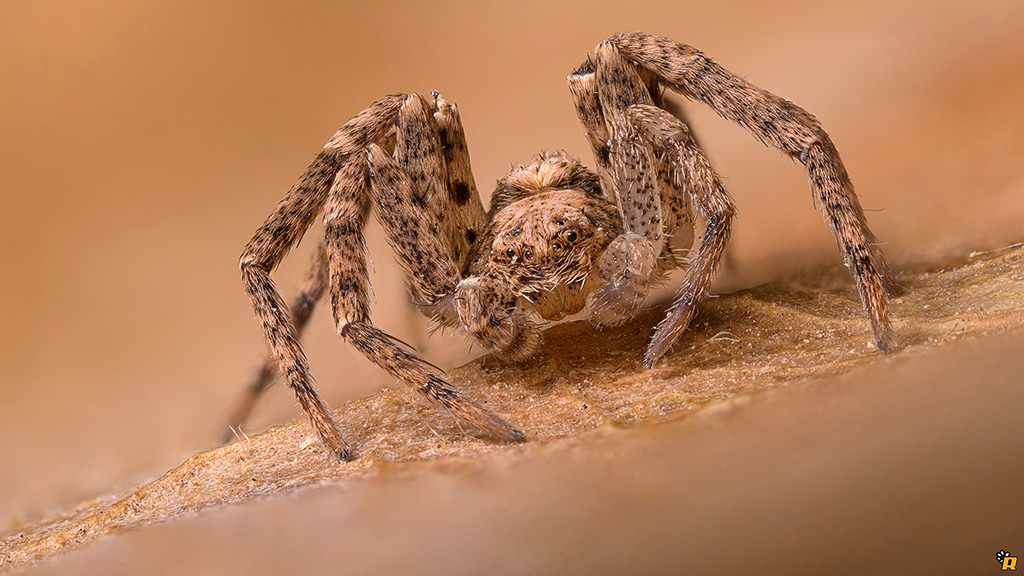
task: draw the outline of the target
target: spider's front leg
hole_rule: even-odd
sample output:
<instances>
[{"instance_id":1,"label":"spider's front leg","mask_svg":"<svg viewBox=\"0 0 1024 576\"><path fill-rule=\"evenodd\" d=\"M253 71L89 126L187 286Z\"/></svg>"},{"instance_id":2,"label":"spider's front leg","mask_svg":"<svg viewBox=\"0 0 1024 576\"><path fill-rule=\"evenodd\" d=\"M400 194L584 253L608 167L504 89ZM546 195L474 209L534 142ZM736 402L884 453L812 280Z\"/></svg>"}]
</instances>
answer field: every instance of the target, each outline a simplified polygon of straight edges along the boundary
<instances>
[{"instance_id":1,"label":"spider's front leg","mask_svg":"<svg viewBox=\"0 0 1024 576\"><path fill-rule=\"evenodd\" d=\"M594 146L604 184L613 193L626 231L611 243L598 262L597 274L604 283L593 293L593 319L599 323L609 323L636 314L647 293L649 284L662 267L675 265L670 238L677 230L689 234L690 200L706 221L698 252L691 258L687 275L665 320L660 324L645 354L645 365L652 366L672 346L689 323L698 304L706 294L727 242L734 210L733 202L683 122L653 103L661 95L656 83L643 79L635 66L624 59L614 47L606 43L597 48L594 62L589 61L569 78L579 114Z\"/></svg>"},{"instance_id":2,"label":"spider's front leg","mask_svg":"<svg viewBox=\"0 0 1024 576\"><path fill-rule=\"evenodd\" d=\"M705 222L696 255L691 255L686 275L666 316L658 326L645 354L644 365L651 367L666 354L692 320L697 306L706 296L728 241L735 210L733 202L707 158L690 134L684 123L666 111L655 106L636 105L629 108L624 116L625 123L635 132L633 137L651 143L658 152L670 179L665 185L666 193L677 193L685 188Z\"/></svg>"},{"instance_id":3,"label":"spider's front leg","mask_svg":"<svg viewBox=\"0 0 1024 576\"><path fill-rule=\"evenodd\" d=\"M245 287L278 369L284 376L319 437L339 459L349 460L351 453L326 405L315 388L306 357L299 343L300 328L296 326L293 314L285 305L270 275L292 247L296 245L328 201L329 197L338 198L340 189L359 177L359 167L352 163L353 154L371 143L385 140L402 102L402 96L392 95L377 101L351 119L333 136L245 247L240 262ZM344 206L353 219L349 223L360 230L366 214L367 199L360 199ZM322 260L314 260L311 280L314 302L322 290ZM356 301L365 299L366 284L354 280L356 287L349 297ZM301 326L306 311L296 307ZM329 238L325 245L330 259L331 243Z\"/></svg>"},{"instance_id":4,"label":"spider's front leg","mask_svg":"<svg viewBox=\"0 0 1024 576\"><path fill-rule=\"evenodd\" d=\"M351 452L314 385L306 357L299 343L299 332L270 275L290 248L297 243L327 200L327 193L335 179L339 162L338 156L331 151L323 151L247 245L240 262L246 292L249 297L279 371L283 374L318 435L327 447L341 460L349 460ZM257 381L253 395L257 395L263 386ZM261 375L270 371L264 368Z\"/></svg>"},{"instance_id":5,"label":"spider's front leg","mask_svg":"<svg viewBox=\"0 0 1024 576\"><path fill-rule=\"evenodd\" d=\"M708 104L719 115L746 128L758 140L783 152L806 167L812 192L854 278L864 307L869 317L876 346L881 352L889 352L895 349L889 314L887 294L895 289L882 250L871 231L848 174L832 141L814 116L795 104L753 85L728 71L695 48L666 38L639 33L618 34L608 41L621 55L675 91Z\"/></svg>"},{"instance_id":6,"label":"spider's front leg","mask_svg":"<svg viewBox=\"0 0 1024 576\"><path fill-rule=\"evenodd\" d=\"M455 292L459 279L459 274L444 237L437 235L432 221L415 199L413 181L394 159L376 145L370 145L365 154L369 195L390 243L394 246L400 262L409 273L412 290L424 305L443 314L444 304ZM369 359L394 376L458 416L500 439L519 443L526 438L522 432L495 414L461 395L451 388L435 368L417 356L397 340L372 325L367 314L336 300L334 311L339 333ZM331 268L331 291L333 295L344 294L349 276L342 270L349 248L337 245ZM400 128L398 157L402 158L402 132ZM328 226L334 226L328 203ZM332 240L328 236L328 250L332 252ZM336 273L335 259L339 269Z\"/></svg>"},{"instance_id":7,"label":"spider's front leg","mask_svg":"<svg viewBox=\"0 0 1024 576\"><path fill-rule=\"evenodd\" d=\"M297 183L253 237L241 257L242 278L278 369L285 377L322 441L342 460L352 454L314 386L298 337L312 307L328 283L338 332L377 365L461 417L500 438L522 442L524 434L499 417L451 389L437 370L389 335L373 326L369 317L369 290L362 233L371 205L375 207L392 244L398 248L404 242L413 242L415 249L397 251L409 273L415 295L429 305L453 292L459 277L448 234L460 234L463 242L470 242L483 217L482 208L472 201L472 182L467 183L468 161L456 110L435 97L436 123L427 113L421 96L392 95L376 102L349 121L334 135ZM302 294L291 312L284 304L269 274L296 244L319 212L325 211L325 241L314 258ZM458 190L454 203L461 207L454 220L441 222L423 207L432 194L447 194L449 190ZM252 388L256 396L273 370L265 366ZM409 169L407 175L380 146L395 147L397 157ZM417 132L417 128L430 127L426 135ZM431 186L414 186L413 179ZM441 153L441 140L450 145ZM468 251L462 246L456 254Z\"/></svg>"},{"instance_id":8,"label":"spider's front leg","mask_svg":"<svg viewBox=\"0 0 1024 576\"><path fill-rule=\"evenodd\" d=\"M691 136L685 124L660 107L646 104L634 104L621 114L614 126L612 139L613 179L617 186L625 229L635 231L618 237L609 247L599 262L601 276L606 276L605 267L613 268L613 278L597 291L598 298L610 294L621 299L623 288L614 281L621 276L634 281L626 286L637 294L626 293L633 306L625 311L632 313L641 304L649 280L657 271L664 238L657 245L650 241L650 234L661 221L662 211L657 209L667 205L674 194L687 193L705 222L698 249L691 253L685 277L666 316L656 329L644 357L645 366L651 367L669 351L692 320L698 305L706 296L728 241L735 210L733 202L707 158ZM647 237L636 233L637 229L649 231ZM668 182L655 177L659 174L667 175ZM665 237L671 231L661 227Z\"/></svg>"},{"instance_id":9,"label":"spider's front leg","mask_svg":"<svg viewBox=\"0 0 1024 576\"><path fill-rule=\"evenodd\" d=\"M604 192L617 206L622 219L623 234L613 239L597 262L596 275L600 284L591 295L592 320L599 325L615 324L636 314L642 305L658 266L657 261L663 242L664 223L654 153L649 144L637 138L624 115L630 106L637 104L653 105L652 96L635 70L614 51L603 45L598 47L596 63L589 61L568 77L578 113L594 148Z\"/></svg>"},{"instance_id":10,"label":"spider's front leg","mask_svg":"<svg viewBox=\"0 0 1024 576\"><path fill-rule=\"evenodd\" d=\"M357 252L356 231L347 227L352 199L368 197L406 275L416 303L442 320L451 319L450 303L461 279L459 258L468 258L468 241L477 235L485 217L469 171L468 157L456 109L434 94L432 100L419 95L406 96L398 115L393 157L375 143L352 157L356 171L336 199L336 208L329 200L327 209L328 249L331 265L331 293L335 296L334 311L339 333L377 365L458 416L504 441L523 442L522 432L487 409L455 392L436 369L395 339L371 325L365 306L366 292L361 291L357 302L339 298L365 279L365 266ZM348 268L358 263L358 274Z\"/></svg>"}]
</instances>

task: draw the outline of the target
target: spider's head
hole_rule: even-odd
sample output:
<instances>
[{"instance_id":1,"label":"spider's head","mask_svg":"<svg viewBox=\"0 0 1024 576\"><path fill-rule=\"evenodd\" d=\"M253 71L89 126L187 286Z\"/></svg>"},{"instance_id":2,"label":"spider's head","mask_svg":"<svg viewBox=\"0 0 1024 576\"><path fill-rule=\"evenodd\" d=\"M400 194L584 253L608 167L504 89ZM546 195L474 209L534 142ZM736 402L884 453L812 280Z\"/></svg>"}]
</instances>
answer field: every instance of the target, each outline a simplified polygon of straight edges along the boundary
<instances>
[{"instance_id":1,"label":"spider's head","mask_svg":"<svg viewBox=\"0 0 1024 576\"><path fill-rule=\"evenodd\" d=\"M587 281L594 261L619 232L620 220L614 207L606 201L578 190L557 190L530 195L506 206L492 216L493 236L486 266L503 279L546 320L558 320L580 311L584 306L589 285Z\"/></svg>"}]
</instances>

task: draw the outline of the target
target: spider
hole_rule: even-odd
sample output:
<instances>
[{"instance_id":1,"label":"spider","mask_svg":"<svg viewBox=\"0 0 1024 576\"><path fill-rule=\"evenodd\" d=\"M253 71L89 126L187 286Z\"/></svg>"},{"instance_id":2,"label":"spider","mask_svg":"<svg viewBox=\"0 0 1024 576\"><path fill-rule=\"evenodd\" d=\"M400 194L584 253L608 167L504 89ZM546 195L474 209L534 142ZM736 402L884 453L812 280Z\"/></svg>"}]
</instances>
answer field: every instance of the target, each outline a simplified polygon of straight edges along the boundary
<instances>
[{"instance_id":1,"label":"spider","mask_svg":"<svg viewBox=\"0 0 1024 576\"><path fill-rule=\"evenodd\" d=\"M461 329L482 345L513 362L527 360L540 349L542 323L562 319L589 307L591 320L598 326L614 325L639 313L648 291L674 267L687 270L667 315L656 328L642 362L651 368L681 336L707 292L729 237L735 205L683 120L669 112L662 94L666 88L708 105L719 115L742 126L763 144L775 147L806 166L813 195L853 275L879 351L894 349L886 295L892 288L886 264L835 147L815 117L798 106L739 78L693 47L653 35L630 33L612 36L567 77L576 110L594 153L596 172L562 152L545 152L499 179L486 212L475 185L458 108L438 93L389 95L368 106L337 131L245 247L240 263L244 284L269 347L268 357L230 422L238 426L277 370L283 374L322 442L341 460L351 459L351 451L314 386L299 338L317 302L329 291L337 332L372 362L460 418L505 442L523 442L526 436L512 424L454 390L439 370L371 322L363 230L372 208L407 275L413 302L440 326ZM322 212L325 229L295 303L286 307L269 275ZM693 249L696 213L704 224L697 248Z\"/></svg>"}]
</instances>

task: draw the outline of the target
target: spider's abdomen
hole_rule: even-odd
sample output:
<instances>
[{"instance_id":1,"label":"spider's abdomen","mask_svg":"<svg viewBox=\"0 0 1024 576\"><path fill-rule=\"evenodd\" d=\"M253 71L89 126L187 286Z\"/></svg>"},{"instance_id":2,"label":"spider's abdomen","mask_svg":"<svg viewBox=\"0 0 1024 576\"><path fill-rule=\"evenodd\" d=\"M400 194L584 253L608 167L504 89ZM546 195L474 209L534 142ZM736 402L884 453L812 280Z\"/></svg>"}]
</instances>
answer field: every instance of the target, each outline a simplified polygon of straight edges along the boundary
<instances>
[{"instance_id":1,"label":"spider's abdomen","mask_svg":"<svg viewBox=\"0 0 1024 576\"><path fill-rule=\"evenodd\" d=\"M528 164L515 167L505 177L498 181L491 199L490 216L492 217L510 204L534 194L558 190L575 190L592 197L602 197L600 181L599 176L578 161L563 152L541 152Z\"/></svg>"}]
</instances>

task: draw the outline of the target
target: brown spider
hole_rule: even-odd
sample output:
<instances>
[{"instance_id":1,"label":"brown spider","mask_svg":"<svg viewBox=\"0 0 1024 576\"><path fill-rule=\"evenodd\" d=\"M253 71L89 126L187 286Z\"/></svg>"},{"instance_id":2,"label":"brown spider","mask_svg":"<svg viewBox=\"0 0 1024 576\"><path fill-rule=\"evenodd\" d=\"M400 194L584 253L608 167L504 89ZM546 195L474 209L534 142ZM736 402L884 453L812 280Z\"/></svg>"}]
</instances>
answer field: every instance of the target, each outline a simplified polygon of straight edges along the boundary
<instances>
[{"instance_id":1,"label":"brown spider","mask_svg":"<svg viewBox=\"0 0 1024 576\"><path fill-rule=\"evenodd\" d=\"M674 303L652 337L643 362L649 368L665 355L687 326L707 292L728 238L735 205L684 122L666 110L662 94L665 87L708 105L721 116L743 126L762 143L773 146L806 165L813 194L853 274L878 347L883 353L894 349L887 304L888 270L836 149L816 119L797 105L749 84L692 47L661 37L635 33L614 35L566 79L598 165L596 174L563 153L542 153L529 164L515 168L498 183L486 213L474 182L458 108L436 93L386 96L356 115L335 134L246 246L240 262L246 289L271 351L231 422L238 426L277 369L284 374L320 438L340 459L352 454L314 386L299 339L315 305L329 287L337 332L379 367L465 420L502 440L524 441L522 431L452 389L438 370L371 323L362 231L372 206L407 275L414 302L440 325L461 328L486 347L515 362L531 357L541 345L540 320L559 320L589 306L594 324L611 325L637 314L649 290L670 268L687 267ZM316 250L298 299L289 309L283 302L269 275L322 211L326 235ZM682 258L694 241L694 210L705 222L698 248Z\"/></svg>"}]
</instances>

